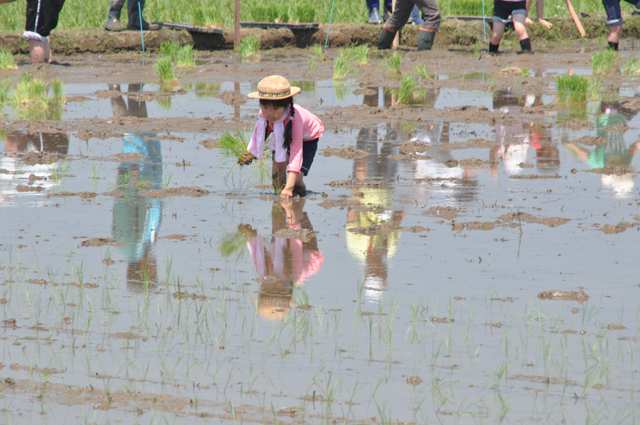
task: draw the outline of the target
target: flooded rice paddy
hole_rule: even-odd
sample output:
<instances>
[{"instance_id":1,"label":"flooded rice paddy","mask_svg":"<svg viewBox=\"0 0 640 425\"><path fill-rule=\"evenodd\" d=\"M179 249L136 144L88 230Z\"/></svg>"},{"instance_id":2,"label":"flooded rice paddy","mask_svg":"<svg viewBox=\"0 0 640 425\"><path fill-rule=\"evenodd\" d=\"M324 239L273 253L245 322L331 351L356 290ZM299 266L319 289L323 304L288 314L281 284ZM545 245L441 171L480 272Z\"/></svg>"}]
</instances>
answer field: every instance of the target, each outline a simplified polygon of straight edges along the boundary
<instances>
[{"instance_id":1,"label":"flooded rice paddy","mask_svg":"<svg viewBox=\"0 0 640 425\"><path fill-rule=\"evenodd\" d=\"M332 60L308 70L309 50L283 50L287 60L264 53L261 61L244 65L230 53L203 54L197 67L181 76L181 84L170 89L157 85L152 58L87 55L68 59L72 66L19 70L63 81L68 102L43 120L23 119L5 105L0 148L0 310L2 314L0 402L2 423L172 424L195 423L634 423L638 421L639 288L637 247L640 233L640 189L637 185L637 151L640 146L640 104L634 94L639 78L614 72L604 76L600 94L583 103L564 104L558 100L555 77L569 72L590 76L590 54L480 57L452 52L404 53L403 74L410 75L412 67L425 62L436 78L424 81L410 106L397 105L398 80L384 71L379 55L344 82L331 80ZM253 128L258 103L244 98L264 75L282 73L304 89L295 100L322 118L326 131L307 181L308 197L280 200L255 168L239 169L215 144L224 131Z\"/></svg>"}]
</instances>

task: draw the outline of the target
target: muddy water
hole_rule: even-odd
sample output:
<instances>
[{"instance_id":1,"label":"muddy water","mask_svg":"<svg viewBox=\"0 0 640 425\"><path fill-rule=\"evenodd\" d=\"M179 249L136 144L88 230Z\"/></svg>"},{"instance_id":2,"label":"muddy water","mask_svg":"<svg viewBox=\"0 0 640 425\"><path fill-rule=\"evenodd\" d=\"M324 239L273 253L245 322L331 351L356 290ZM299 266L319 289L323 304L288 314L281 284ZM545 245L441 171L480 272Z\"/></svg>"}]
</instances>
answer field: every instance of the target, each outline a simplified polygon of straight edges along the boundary
<instances>
[{"instance_id":1,"label":"muddy water","mask_svg":"<svg viewBox=\"0 0 640 425\"><path fill-rule=\"evenodd\" d=\"M327 77L331 65L317 68L317 80L292 72L305 89L296 101L320 115L327 128L307 181L309 196L281 202L253 167L237 168L214 144L223 131L251 127L258 106L233 93L252 91L261 75L278 72L279 63L266 59L242 72L235 59L218 58L236 71L235 77L201 66L169 95L155 84L148 65L129 64L116 82L106 71L101 84L77 83L95 71L75 62L76 80L59 70L69 99L59 121L23 121L6 116L0 153L0 250L2 328L1 383L5 423L42 423L64 416L69 423L327 422L486 423L509 421L632 423L637 420L638 282L635 271L640 216L635 157L640 126L633 104L630 78L615 75L621 99L566 106L557 103L553 75L569 72L561 57L543 56L541 77L520 78L500 72L507 64L533 68L529 58L481 58L477 67L499 81L463 78L455 61L468 56L434 52L432 66L448 79L430 81L411 107L395 105L396 82L374 67L339 85Z\"/></svg>"}]
</instances>

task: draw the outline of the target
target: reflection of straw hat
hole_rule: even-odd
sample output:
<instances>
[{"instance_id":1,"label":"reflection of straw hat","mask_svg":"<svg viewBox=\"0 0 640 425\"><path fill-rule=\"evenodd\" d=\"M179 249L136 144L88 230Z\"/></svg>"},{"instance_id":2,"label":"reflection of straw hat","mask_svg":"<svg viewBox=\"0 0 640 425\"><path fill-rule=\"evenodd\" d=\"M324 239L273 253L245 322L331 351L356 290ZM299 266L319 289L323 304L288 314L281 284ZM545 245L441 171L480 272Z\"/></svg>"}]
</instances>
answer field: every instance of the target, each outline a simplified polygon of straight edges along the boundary
<instances>
[{"instance_id":1,"label":"reflection of straw hat","mask_svg":"<svg viewBox=\"0 0 640 425\"><path fill-rule=\"evenodd\" d=\"M254 99L277 100L292 97L301 91L300 87L291 86L286 78L278 75L273 75L265 78L258 83L258 91L247 94L247 97Z\"/></svg>"},{"instance_id":2,"label":"reflection of straw hat","mask_svg":"<svg viewBox=\"0 0 640 425\"><path fill-rule=\"evenodd\" d=\"M270 320L281 320L285 318L292 307L297 305L291 300L293 288L287 283L279 279L272 280L263 278L257 302L260 315L264 318ZM271 276L267 276L269 279Z\"/></svg>"}]
</instances>

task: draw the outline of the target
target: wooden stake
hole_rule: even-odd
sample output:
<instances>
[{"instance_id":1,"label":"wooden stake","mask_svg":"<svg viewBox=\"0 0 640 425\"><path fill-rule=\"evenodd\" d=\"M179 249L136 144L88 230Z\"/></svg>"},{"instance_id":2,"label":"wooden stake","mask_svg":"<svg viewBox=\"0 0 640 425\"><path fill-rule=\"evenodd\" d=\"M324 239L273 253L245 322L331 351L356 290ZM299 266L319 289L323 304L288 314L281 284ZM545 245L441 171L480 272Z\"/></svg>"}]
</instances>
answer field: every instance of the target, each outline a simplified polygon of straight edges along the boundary
<instances>
[{"instance_id":1,"label":"wooden stake","mask_svg":"<svg viewBox=\"0 0 640 425\"><path fill-rule=\"evenodd\" d=\"M581 37L585 37L586 33L581 24L580 20L575 11L572 5L570 0L565 0L567 6L573 20L579 32Z\"/></svg>"},{"instance_id":2,"label":"wooden stake","mask_svg":"<svg viewBox=\"0 0 640 425\"><path fill-rule=\"evenodd\" d=\"M236 50L239 46L240 42L240 0L235 0L234 3L234 47Z\"/></svg>"}]
</instances>

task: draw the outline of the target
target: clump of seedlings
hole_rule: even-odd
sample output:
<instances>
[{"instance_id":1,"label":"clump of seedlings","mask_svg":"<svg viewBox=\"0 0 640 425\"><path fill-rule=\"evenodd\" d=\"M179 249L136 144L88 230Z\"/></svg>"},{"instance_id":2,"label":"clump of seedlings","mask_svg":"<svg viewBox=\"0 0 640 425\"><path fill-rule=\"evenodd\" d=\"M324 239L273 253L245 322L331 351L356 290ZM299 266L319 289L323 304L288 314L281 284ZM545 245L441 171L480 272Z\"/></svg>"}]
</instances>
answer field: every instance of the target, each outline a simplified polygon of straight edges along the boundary
<instances>
[{"instance_id":1,"label":"clump of seedlings","mask_svg":"<svg viewBox=\"0 0 640 425\"><path fill-rule=\"evenodd\" d=\"M159 78L161 83L164 85L172 84L177 82L175 74L175 69L173 59L169 56L162 56L157 62L154 67L155 71Z\"/></svg>"},{"instance_id":2,"label":"clump of seedlings","mask_svg":"<svg viewBox=\"0 0 640 425\"><path fill-rule=\"evenodd\" d=\"M400 104L411 104L416 96L421 94L418 83L413 77L407 76L402 79L400 88L397 93L397 102Z\"/></svg>"},{"instance_id":3,"label":"clump of seedlings","mask_svg":"<svg viewBox=\"0 0 640 425\"><path fill-rule=\"evenodd\" d=\"M243 59L253 56L257 57L260 50L261 45L260 38L256 36L247 36L241 40L238 47L238 51Z\"/></svg>"},{"instance_id":4,"label":"clump of seedlings","mask_svg":"<svg viewBox=\"0 0 640 425\"><path fill-rule=\"evenodd\" d=\"M63 83L59 80L54 80L50 82L34 77L31 73L27 73L20 76L17 84L10 99L13 104L17 115L34 119L61 119L61 106L65 101ZM0 91L0 100L7 98L10 86L4 84Z\"/></svg>"},{"instance_id":5,"label":"clump of seedlings","mask_svg":"<svg viewBox=\"0 0 640 425\"><path fill-rule=\"evenodd\" d=\"M430 74L429 73L428 68L426 65L422 64L423 65L417 65L413 70L413 74L420 78L427 80L431 80L432 78Z\"/></svg>"},{"instance_id":6,"label":"clump of seedlings","mask_svg":"<svg viewBox=\"0 0 640 425\"><path fill-rule=\"evenodd\" d=\"M350 57L351 52L347 49L341 48L334 64L334 69L333 80L339 80L346 79L348 75L352 74L352 61Z\"/></svg>"},{"instance_id":7,"label":"clump of seedlings","mask_svg":"<svg viewBox=\"0 0 640 425\"><path fill-rule=\"evenodd\" d=\"M389 56L384 60L383 64L387 71L395 77L399 77L402 73L401 71L402 57L400 53L396 52Z\"/></svg>"},{"instance_id":8,"label":"clump of seedlings","mask_svg":"<svg viewBox=\"0 0 640 425\"><path fill-rule=\"evenodd\" d=\"M618 56L616 50L606 49L605 50L592 54L592 70L593 74L607 73L607 72L611 71L614 61Z\"/></svg>"},{"instance_id":9,"label":"clump of seedlings","mask_svg":"<svg viewBox=\"0 0 640 425\"><path fill-rule=\"evenodd\" d=\"M176 66L179 68L191 68L195 67L195 53L192 45L184 45L177 53Z\"/></svg>"},{"instance_id":10,"label":"clump of seedlings","mask_svg":"<svg viewBox=\"0 0 640 425\"><path fill-rule=\"evenodd\" d=\"M311 50L314 56L320 61L324 61L325 57L323 48L321 44L316 44L311 47Z\"/></svg>"},{"instance_id":11,"label":"clump of seedlings","mask_svg":"<svg viewBox=\"0 0 640 425\"><path fill-rule=\"evenodd\" d=\"M558 98L561 102L583 102L587 100L587 98L589 87L589 81L587 77L573 75L569 76L561 75L556 78Z\"/></svg>"},{"instance_id":12,"label":"clump of seedlings","mask_svg":"<svg viewBox=\"0 0 640 425\"><path fill-rule=\"evenodd\" d=\"M223 133L223 134L219 141L219 146L225 156L237 158L238 165L249 165L256 157L247 150L247 145L251 135L246 131L236 130L235 135L228 132ZM265 153L268 152L268 145L265 141Z\"/></svg>"},{"instance_id":13,"label":"clump of seedlings","mask_svg":"<svg viewBox=\"0 0 640 425\"><path fill-rule=\"evenodd\" d=\"M0 49L0 70L16 70L19 68L18 67L11 52L7 51L3 49Z\"/></svg>"}]
</instances>

